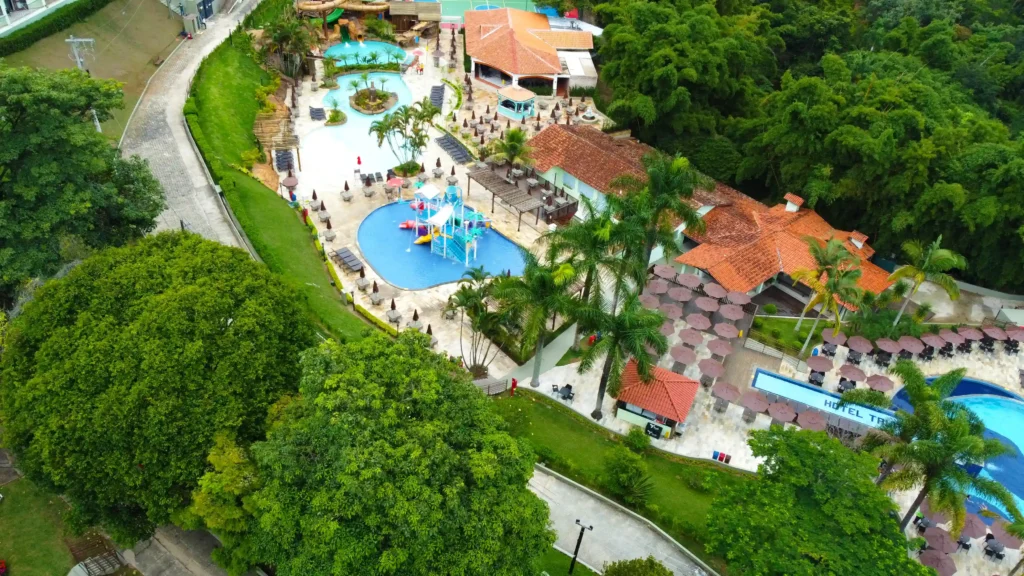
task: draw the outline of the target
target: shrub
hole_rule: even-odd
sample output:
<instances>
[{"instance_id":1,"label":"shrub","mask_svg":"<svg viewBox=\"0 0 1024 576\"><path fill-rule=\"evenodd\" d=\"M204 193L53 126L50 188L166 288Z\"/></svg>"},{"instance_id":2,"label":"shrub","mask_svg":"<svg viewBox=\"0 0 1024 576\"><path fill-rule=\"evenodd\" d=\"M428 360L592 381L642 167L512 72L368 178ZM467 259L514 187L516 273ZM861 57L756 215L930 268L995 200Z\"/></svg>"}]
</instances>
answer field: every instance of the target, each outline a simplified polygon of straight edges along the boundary
<instances>
[{"instance_id":1,"label":"shrub","mask_svg":"<svg viewBox=\"0 0 1024 576\"><path fill-rule=\"evenodd\" d=\"M763 320L759 318L755 318L752 325L753 329L758 330L762 329L764 324Z\"/></svg>"},{"instance_id":2,"label":"shrub","mask_svg":"<svg viewBox=\"0 0 1024 576\"><path fill-rule=\"evenodd\" d=\"M327 122L332 124L345 122L347 119L346 115L341 110L337 109L331 109L329 113Z\"/></svg>"},{"instance_id":3,"label":"shrub","mask_svg":"<svg viewBox=\"0 0 1024 576\"><path fill-rule=\"evenodd\" d=\"M639 508L644 506L653 488L653 483L648 471L647 466L641 457L622 446L618 446L610 453L605 462L605 484L609 492L631 506Z\"/></svg>"},{"instance_id":4,"label":"shrub","mask_svg":"<svg viewBox=\"0 0 1024 576\"><path fill-rule=\"evenodd\" d=\"M764 305L763 310L767 315L773 315L777 314L778 310L777 304L772 303Z\"/></svg>"},{"instance_id":5,"label":"shrub","mask_svg":"<svg viewBox=\"0 0 1024 576\"><path fill-rule=\"evenodd\" d=\"M780 329L774 328L770 330L770 336L775 340L779 340L781 337L781 333Z\"/></svg>"},{"instance_id":6,"label":"shrub","mask_svg":"<svg viewBox=\"0 0 1024 576\"><path fill-rule=\"evenodd\" d=\"M577 97L588 97L593 98L597 93L596 87L571 87L569 91L570 96Z\"/></svg>"},{"instance_id":7,"label":"shrub","mask_svg":"<svg viewBox=\"0 0 1024 576\"><path fill-rule=\"evenodd\" d=\"M646 451L650 445L650 438L640 427L632 427L624 438L623 443L631 450L636 453L640 454Z\"/></svg>"},{"instance_id":8,"label":"shrub","mask_svg":"<svg viewBox=\"0 0 1024 576\"><path fill-rule=\"evenodd\" d=\"M394 42L396 39L393 25L389 22L385 20L381 20L374 18L366 18L363 21L369 34L377 37L382 40L390 42Z\"/></svg>"},{"instance_id":9,"label":"shrub","mask_svg":"<svg viewBox=\"0 0 1024 576\"><path fill-rule=\"evenodd\" d=\"M40 40L58 33L89 16L109 4L111 0L79 0L73 3L61 7L49 14L15 31L0 39L0 58L23 50Z\"/></svg>"},{"instance_id":10,"label":"shrub","mask_svg":"<svg viewBox=\"0 0 1024 576\"><path fill-rule=\"evenodd\" d=\"M605 565L603 574L606 576L672 576L673 572L660 563L653 556L649 556L645 559L641 558L613 562Z\"/></svg>"},{"instance_id":11,"label":"shrub","mask_svg":"<svg viewBox=\"0 0 1024 576\"><path fill-rule=\"evenodd\" d=\"M714 487L714 479L713 474L705 470L696 470L686 478L686 482L687 486L696 491L706 493L711 492Z\"/></svg>"},{"instance_id":12,"label":"shrub","mask_svg":"<svg viewBox=\"0 0 1024 576\"><path fill-rule=\"evenodd\" d=\"M259 162L262 162L263 158L263 153L257 148L253 148L242 152L241 157L242 165L245 167L246 171L251 171L254 165Z\"/></svg>"},{"instance_id":13,"label":"shrub","mask_svg":"<svg viewBox=\"0 0 1024 576\"><path fill-rule=\"evenodd\" d=\"M471 59L466 50L466 45L465 32L464 28L459 28L459 34L462 35L463 50L464 56L464 71L469 74L472 66Z\"/></svg>"},{"instance_id":14,"label":"shrub","mask_svg":"<svg viewBox=\"0 0 1024 576\"><path fill-rule=\"evenodd\" d=\"M396 329L386 322L378 318L374 314L358 304L355 307L357 312L358 312L365 318L382 330L394 337L397 337L398 333L397 329Z\"/></svg>"}]
</instances>

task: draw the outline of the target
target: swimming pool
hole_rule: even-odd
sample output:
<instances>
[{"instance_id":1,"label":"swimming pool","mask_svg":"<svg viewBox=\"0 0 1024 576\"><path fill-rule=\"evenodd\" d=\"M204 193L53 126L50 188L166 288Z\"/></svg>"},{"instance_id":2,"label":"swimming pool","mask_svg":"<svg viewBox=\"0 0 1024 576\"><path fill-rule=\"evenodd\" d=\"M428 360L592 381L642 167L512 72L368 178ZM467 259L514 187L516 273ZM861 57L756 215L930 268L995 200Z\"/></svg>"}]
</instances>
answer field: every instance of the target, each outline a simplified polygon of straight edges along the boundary
<instances>
[{"instance_id":1,"label":"swimming pool","mask_svg":"<svg viewBox=\"0 0 1024 576\"><path fill-rule=\"evenodd\" d=\"M475 266L483 266L486 271L494 275L502 274L510 270L513 275L520 275L525 267L519 246L494 230L487 230L479 240L476 260L468 266L431 253L429 244L414 245L415 231L399 229L399 223L415 218L415 214L408 203L397 202L380 207L369 214L360 224L357 235L359 246L370 267L389 283L397 287L414 290L424 289L441 284L458 281L466 271Z\"/></svg>"},{"instance_id":2,"label":"swimming pool","mask_svg":"<svg viewBox=\"0 0 1024 576\"><path fill-rule=\"evenodd\" d=\"M366 41L362 42L346 42L333 45L324 51L324 57L333 59L342 64L348 64L363 63L364 59L376 54L381 64L392 62L403 63L408 57L407 53L399 47L384 42L374 41Z\"/></svg>"}]
</instances>

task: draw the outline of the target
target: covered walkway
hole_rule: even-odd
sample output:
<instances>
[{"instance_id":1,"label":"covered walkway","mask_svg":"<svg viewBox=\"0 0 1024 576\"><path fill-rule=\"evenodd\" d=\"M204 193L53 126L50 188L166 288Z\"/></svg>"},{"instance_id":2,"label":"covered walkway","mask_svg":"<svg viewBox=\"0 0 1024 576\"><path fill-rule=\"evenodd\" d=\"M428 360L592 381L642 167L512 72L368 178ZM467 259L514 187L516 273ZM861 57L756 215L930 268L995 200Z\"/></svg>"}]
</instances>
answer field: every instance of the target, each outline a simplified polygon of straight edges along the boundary
<instances>
[{"instance_id":1,"label":"covered walkway","mask_svg":"<svg viewBox=\"0 0 1024 576\"><path fill-rule=\"evenodd\" d=\"M521 229L522 217L523 213L536 212L535 224L539 224L540 210L544 204L538 196L532 195L529 191L521 189L517 184L505 179L488 168L477 168L468 172L469 180L465 196L469 198L472 188L472 181L476 182L492 193L492 203L491 212L494 212L496 199L500 199L518 215L518 226L516 230Z\"/></svg>"}]
</instances>

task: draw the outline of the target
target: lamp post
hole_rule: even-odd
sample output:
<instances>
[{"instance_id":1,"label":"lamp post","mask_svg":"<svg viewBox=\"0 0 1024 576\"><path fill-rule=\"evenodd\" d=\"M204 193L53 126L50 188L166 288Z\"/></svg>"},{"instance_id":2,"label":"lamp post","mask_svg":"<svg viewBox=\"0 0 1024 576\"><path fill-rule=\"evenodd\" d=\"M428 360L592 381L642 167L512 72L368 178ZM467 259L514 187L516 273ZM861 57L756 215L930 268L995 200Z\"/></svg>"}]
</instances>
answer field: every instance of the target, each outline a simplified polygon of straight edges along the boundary
<instances>
[{"instance_id":1,"label":"lamp post","mask_svg":"<svg viewBox=\"0 0 1024 576\"><path fill-rule=\"evenodd\" d=\"M581 528L572 559L569 567L568 574L571 576L573 573L584 534L588 530L593 530L593 525L589 526L582 524L580 520L576 519L575 523Z\"/></svg>"}]
</instances>

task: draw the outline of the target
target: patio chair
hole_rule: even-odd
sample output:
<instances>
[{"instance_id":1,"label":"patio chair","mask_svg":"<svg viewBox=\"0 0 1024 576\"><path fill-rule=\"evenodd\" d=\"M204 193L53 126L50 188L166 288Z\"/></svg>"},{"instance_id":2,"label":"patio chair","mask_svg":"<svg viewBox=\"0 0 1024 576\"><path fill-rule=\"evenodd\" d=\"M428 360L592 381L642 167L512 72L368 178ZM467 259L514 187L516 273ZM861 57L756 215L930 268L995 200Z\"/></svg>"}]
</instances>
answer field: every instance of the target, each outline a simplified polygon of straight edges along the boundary
<instances>
[{"instance_id":1,"label":"patio chair","mask_svg":"<svg viewBox=\"0 0 1024 576\"><path fill-rule=\"evenodd\" d=\"M555 384L552 384L552 393L556 395L558 394L559 390L559 386Z\"/></svg>"},{"instance_id":2,"label":"patio chair","mask_svg":"<svg viewBox=\"0 0 1024 576\"><path fill-rule=\"evenodd\" d=\"M570 392L567 397L567 400L571 403L572 403L575 397L575 392Z\"/></svg>"},{"instance_id":3,"label":"patio chair","mask_svg":"<svg viewBox=\"0 0 1024 576\"><path fill-rule=\"evenodd\" d=\"M374 178L377 183L380 183L384 181L384 180L380 172L377 172L374 174Z\"/></svg>"}]
</instances>

